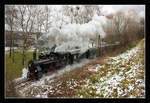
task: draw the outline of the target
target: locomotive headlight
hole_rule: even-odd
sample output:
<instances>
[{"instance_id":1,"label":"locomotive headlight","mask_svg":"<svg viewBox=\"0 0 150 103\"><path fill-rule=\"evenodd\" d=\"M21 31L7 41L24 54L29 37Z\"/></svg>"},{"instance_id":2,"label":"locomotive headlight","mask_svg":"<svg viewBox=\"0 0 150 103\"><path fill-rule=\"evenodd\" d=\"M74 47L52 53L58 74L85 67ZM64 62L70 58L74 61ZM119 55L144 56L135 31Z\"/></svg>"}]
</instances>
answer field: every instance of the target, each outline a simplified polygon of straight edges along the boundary
<instances>
[{"instance_id":1,"label":"locomotive headlight","mask_svg":"<svg viewBox=\"0 0 150 103\"><path fill-rule=\"evenodd\" d=\"M29 67L31 67L31 64L29 64Z\"/></svg>"},{"instance_id":2,"label":"locomotive headlight","mask_svg":"<svg viewBox=\"0 0 150 103\"><path fill-rule=\"evenodd\" d=\"M34 71L37 72L37 70Z\"/></svg>"}]
</instances>

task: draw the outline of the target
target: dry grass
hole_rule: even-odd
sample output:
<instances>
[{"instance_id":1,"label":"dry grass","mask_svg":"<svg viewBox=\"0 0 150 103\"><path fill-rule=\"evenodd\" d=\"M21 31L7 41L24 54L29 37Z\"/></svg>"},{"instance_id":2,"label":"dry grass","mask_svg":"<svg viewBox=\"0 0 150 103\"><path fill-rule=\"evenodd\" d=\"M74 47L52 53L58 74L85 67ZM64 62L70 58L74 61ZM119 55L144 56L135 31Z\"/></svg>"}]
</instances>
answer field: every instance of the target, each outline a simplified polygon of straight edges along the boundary
<instances>
[{"instance_id":1,"label":"dry grass","mask_svg":"<svg viewBox=\"0 0 150 103\"><path fill-rule=\"evenodd\" d=\"M79 67L69 72L67 72L62 75L58 77L56 77L54 78L54 82L51 83L51 85L56 89L51 89L54 90L57 92L53 93L49 93L48 96L49 97L71 97L76 94L77 90L82 88L82 85L86 83L85 82L84 80L87 76L91 75L92 72L88 71L87 68L88 67L86 64L85 66L81 67L83 68ZM58 92L57 91L61 91L61 94ZM62 84L58 86L59 83ZM76 84L78 85L74 86L76 82Z\"/></svg>"},{"instance_id":2,"label":"dry grass","mask_svg":"<svg viewBox=\"0 0 150 103\"><path fill-rule=\"evenodd\" d=\"M12 97L16 97L20 96L16 93L15 84L13 81L13 77L12 79L13 75L13 73L7 72L8 74L6 76L6 80L5 84L6 84L5 90L6 96L5 94L6 98Z\"/></svg>"},{"instance_id":3,"label":"dry grass","mask_svg":"<svg viewBox=\"0 0 150 103\"><path fill-rule=\"evenodd\" d=\"M140 43L138 51L128 60L124 63L128 63L126 65L122 64L122 58L121 60L119 57L119 61L121 61L117 63L116 61L110 59L109 62L115 62L111 64L107 63L106 63L104 68L101 68L97 73L93 74L88 78L86 79L90 81L91 82L87 82L82 90L79 90L77 95L75 96L78 97L87 97L85 98L92 97L112 97L122 98L129 97L143 98L145 95L144 90L145 92L145 88L143 84L144 76L144 71L145 73L144 66L144 50L143 46L144 41L143 39ZM107 80L117 81L117 80L121 80L121 82L117 82L120 84L118 84L116 89L112 89L114 88L114 84L113 83L111 84L107 83ZM112 79L116 77L114 76L117 75L122 78L123 78L122 80L120 79ZM135 67L137 69L134 69L132 68L133 71L131 73L129 72L131 69L131 67ZM98 91L98 88L104 89L104 90L100 90L100 92L99 93L95 93ZM135 66L136 64L137 66L139 62L142 66L140 66L137 68ZM108 88L111 89L112 93L109 94L109 91L107 91ZM118 93L118 88L124 92L122 92ZM131 86L133 87L132 90L129 90L130 85ZM120 72L124 73L121 76ZM137 74L133 76L134 72L135 73ZM132 75L132 76L129 76L130 73ZM126 69L121 69L123 67ZM103 87L107 87L105 89ZM111 74L107 73L110 72ZM128 75L126 74L127 72L128 74ZM102 80L101 82L101 78ZM133 63L135 64L132 64ZM141 80L143 81L140 81ZM105 96L104 95L105 93Z\"/></svg>"}]
</instances>

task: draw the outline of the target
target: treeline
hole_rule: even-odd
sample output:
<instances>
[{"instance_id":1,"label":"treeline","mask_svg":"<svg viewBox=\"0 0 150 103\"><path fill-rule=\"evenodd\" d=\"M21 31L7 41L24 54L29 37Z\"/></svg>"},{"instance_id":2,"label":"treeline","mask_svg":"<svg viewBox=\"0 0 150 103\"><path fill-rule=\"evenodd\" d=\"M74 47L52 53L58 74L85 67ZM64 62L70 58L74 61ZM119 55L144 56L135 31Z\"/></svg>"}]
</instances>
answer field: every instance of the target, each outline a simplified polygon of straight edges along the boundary
<instances>
[{"instance_id":1,"label":"treeline","mask_svg":"<svg viewBox=\"0 0 150 103\"><path fill-rule=\"evenodd\" d=\"M119 43L123 46L128 46L132 44L132 42L133 42L140 39L144 38L145 34L144 33L145 26L145 22L144 18L140 17L138 17L138 15L136 11L132 10L127 14L126 14L122 12L117 12L116 14L112 15L108 15L107 17L108 19L106 24L102 26L104 27L103 28L106 34L105 40L110 43L121 42Z\"/></svg>"},{"instance_id":2,"label":"treeline","mask_svg":"<svg viewBox=\"0 0 150 103\"><path fill-rule=\"evenodd\" d=\"M30 49L33 42L34 41L30 40L30 34L34 32L48 32L50 27L56 27L61 29L62 27L63 26L70 23L77 23L81 24L89 22L91 20L95 13L99 15L101 14L101 8L100 6L84 5L75 6L69 5L64 5L60 8L62 9L55 9L58 7L44 5L5 5L5 29L9 30L11 33L9 39L10 37L10 47L9 54L11 59L12 57L12 61L14 64L14 55L15 37L13 34L14 31L20 31L22 32L21 37L22 35L22 43L19 47L22 52L23 59L22 60L22 65L26 66L24 65L26 65L25 59L26 61L26 51Z\"/></svg>"},{"instance_id":3,"label":"treeline","mask_svg":"<svg viewBox=\"0 0 150 103\"><path fill-rule=\"evenodd\" d=\"M106 42L114 43L115 42L120 42L122 46L126 46L130 44L134 41L138 39L140 39L144 37L144 30L145 26L144 19L145 18L139 17L137 11L133 10L128 11L128 13L122 12L118 12L114 14L110 15L103 15L101 11L102 11L102 6L94 5L75 5L77 6L69 5L64 5L59 9L53 8L49 6L45 5L39 6L41 5L6 5L5 8L5 28L9 29L9 31L13 34L13 31L20 31L22 32L21 37L22 35L22 44L20 44L20 50L22 50L22 65L26 66L26 54L27 50L29 50L33 44L33 42L30 38L31 33L36 32L48 32L51 27L56 27L60 29L64 26L68 24L86 24L91 21L95 14L99 16L103 16L107 17L107 23L103 25L103 29L106 35L106 37L104 38ZM13 63L14 61L14 46L15 44L14 35L11 35L10 36L10 48L9 52L10 58L12 58ZM98 37L93 35L94 40L95 42L97 38ZM61 37L58 41L62 39ZM97 34L100 35L102 34Z\"/></svg>"}]
</instances>

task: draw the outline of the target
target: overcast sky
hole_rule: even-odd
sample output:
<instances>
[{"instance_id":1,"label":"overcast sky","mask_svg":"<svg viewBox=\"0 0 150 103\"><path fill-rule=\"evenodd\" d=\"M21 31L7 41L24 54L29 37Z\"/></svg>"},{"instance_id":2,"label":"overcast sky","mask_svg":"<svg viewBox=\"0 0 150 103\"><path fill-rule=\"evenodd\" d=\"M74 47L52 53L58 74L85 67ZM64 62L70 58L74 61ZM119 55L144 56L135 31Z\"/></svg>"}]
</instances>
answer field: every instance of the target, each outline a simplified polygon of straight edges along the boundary
<instances>
[{"instance_id":1,"label":"overcast sky","mask_svg":"<svg viewBox=\"0 0 150 103\"><path fill-rule=\"evenodd\" d=\"M134 9L136 12L137 10L138 16L146 18L145 17L145 5L100 5L98 6L103 6L102 10L102 14L105 15L107 15L115 13L119 11L128 12L129 10ZM61 9L62 5L48 5L48 7L53 9L54 11L54 7L56 9ZM40 5L41 8L45 6L44 5ZM78 6L76 5L71 5L74 6Z\"/></svg>"},{"instance_id":2,"label":"overcast sky","mask_svg":"<svg viewBox=\"0 0 150 103\"><path fill-rule=\"evenodd\" d=\"M106 14L114 13L118 11L128 12L126 11L133 9L137 11L139 14L140 12L142 16L142 13L144 17L145 13L145 5L104 5L103 8L103 12Z\"/></svg>"},{"instance_id":3,"label":"overcast sky","mask_svg":"<svg viewBox=\"0 0 150 103\"><path fill-rule=\"evenodd\" d=\"M101 5L99 6L103 6L103 7L102 11L104 15L108 15L112 13L114 13L118 11L128 12L126 11L133 9L137 11L141 16L145 16L145 5ZM49 7L56 8L57 9L61 9L61 6L63 5L49 5Z\"/></svg>"}]
</instances>

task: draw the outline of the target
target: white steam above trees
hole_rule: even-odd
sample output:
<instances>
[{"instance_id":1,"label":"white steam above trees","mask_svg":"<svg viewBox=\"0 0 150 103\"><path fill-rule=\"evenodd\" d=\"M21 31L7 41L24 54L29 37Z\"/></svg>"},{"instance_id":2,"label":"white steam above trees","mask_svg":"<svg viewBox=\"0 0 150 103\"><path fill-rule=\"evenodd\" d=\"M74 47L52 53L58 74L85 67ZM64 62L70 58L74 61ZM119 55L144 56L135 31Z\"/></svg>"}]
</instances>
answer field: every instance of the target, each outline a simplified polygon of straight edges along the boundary
<instances>
[{"instance_id":1,"label":"white steam above trees","mask_svg":"<svg viewBox=\"0 0 150 103\"><path fill-rule=\"evenodd\" d=\"M76 23L64 25L61 29L59 28L54 27L50 28L48 33L40 37L39 41L42 41L43 39L44 45L44 46L49 47L53 46L55 43L57 46L62 45L59 48L61 48L61 50L66 50L69 45L69 47L73 46L73 47L77 46L82 48L85 49L85 46L88 50L88 44L89 44L92 42L89 40L97 38L98 35L100 35L102 39L103 38L105 37L105 32L103 30L102 25L106 23L106 17L104 16L100 16L94 15L96 16L93 16L92 20L87 23L81 24L76 24ZM58 50L58 47L57 49L55 50Z\"/></svg>"},{"instance_id":2,"label":"white steam above trees","mask_svg":"<svg viewBox=\"0 0 150 103\"><path fill-rule=\"evenodd\" d=\"M52 27L48 30L49 32L45 35L44 35L38 40L42 41L43 40L44 42L44 46L52 47L55 43L58 47L55 49L58 51L62 50L64 51L69 48L77 46L83 48L83 49L88 48L90 43L96 41L90 41L92 40L96 40L99 34L101 38L104 38L106 34L104 31L103 25L104 25L109 22L108 18L106 18L107 15L114 14L120 11L129 16L130 13L132 16L132 12L136 13L134 12L141 11L139 12L138 12L136 18L138 22L140 17L144 17L144 6L141 6L125 5L126 10L125 8L124 10L124 6L120 5L121 6L116 5L98 6L97 5L91 6L86 5L84 6L80 5L76 5L74 6L59 6L59 9L55 9L57 8L57 6L53 6L53 8L55 12L53 13L56 21L52 23ZM47 39L47 41L44 40Z\"/></svg>"}]
</instances>

